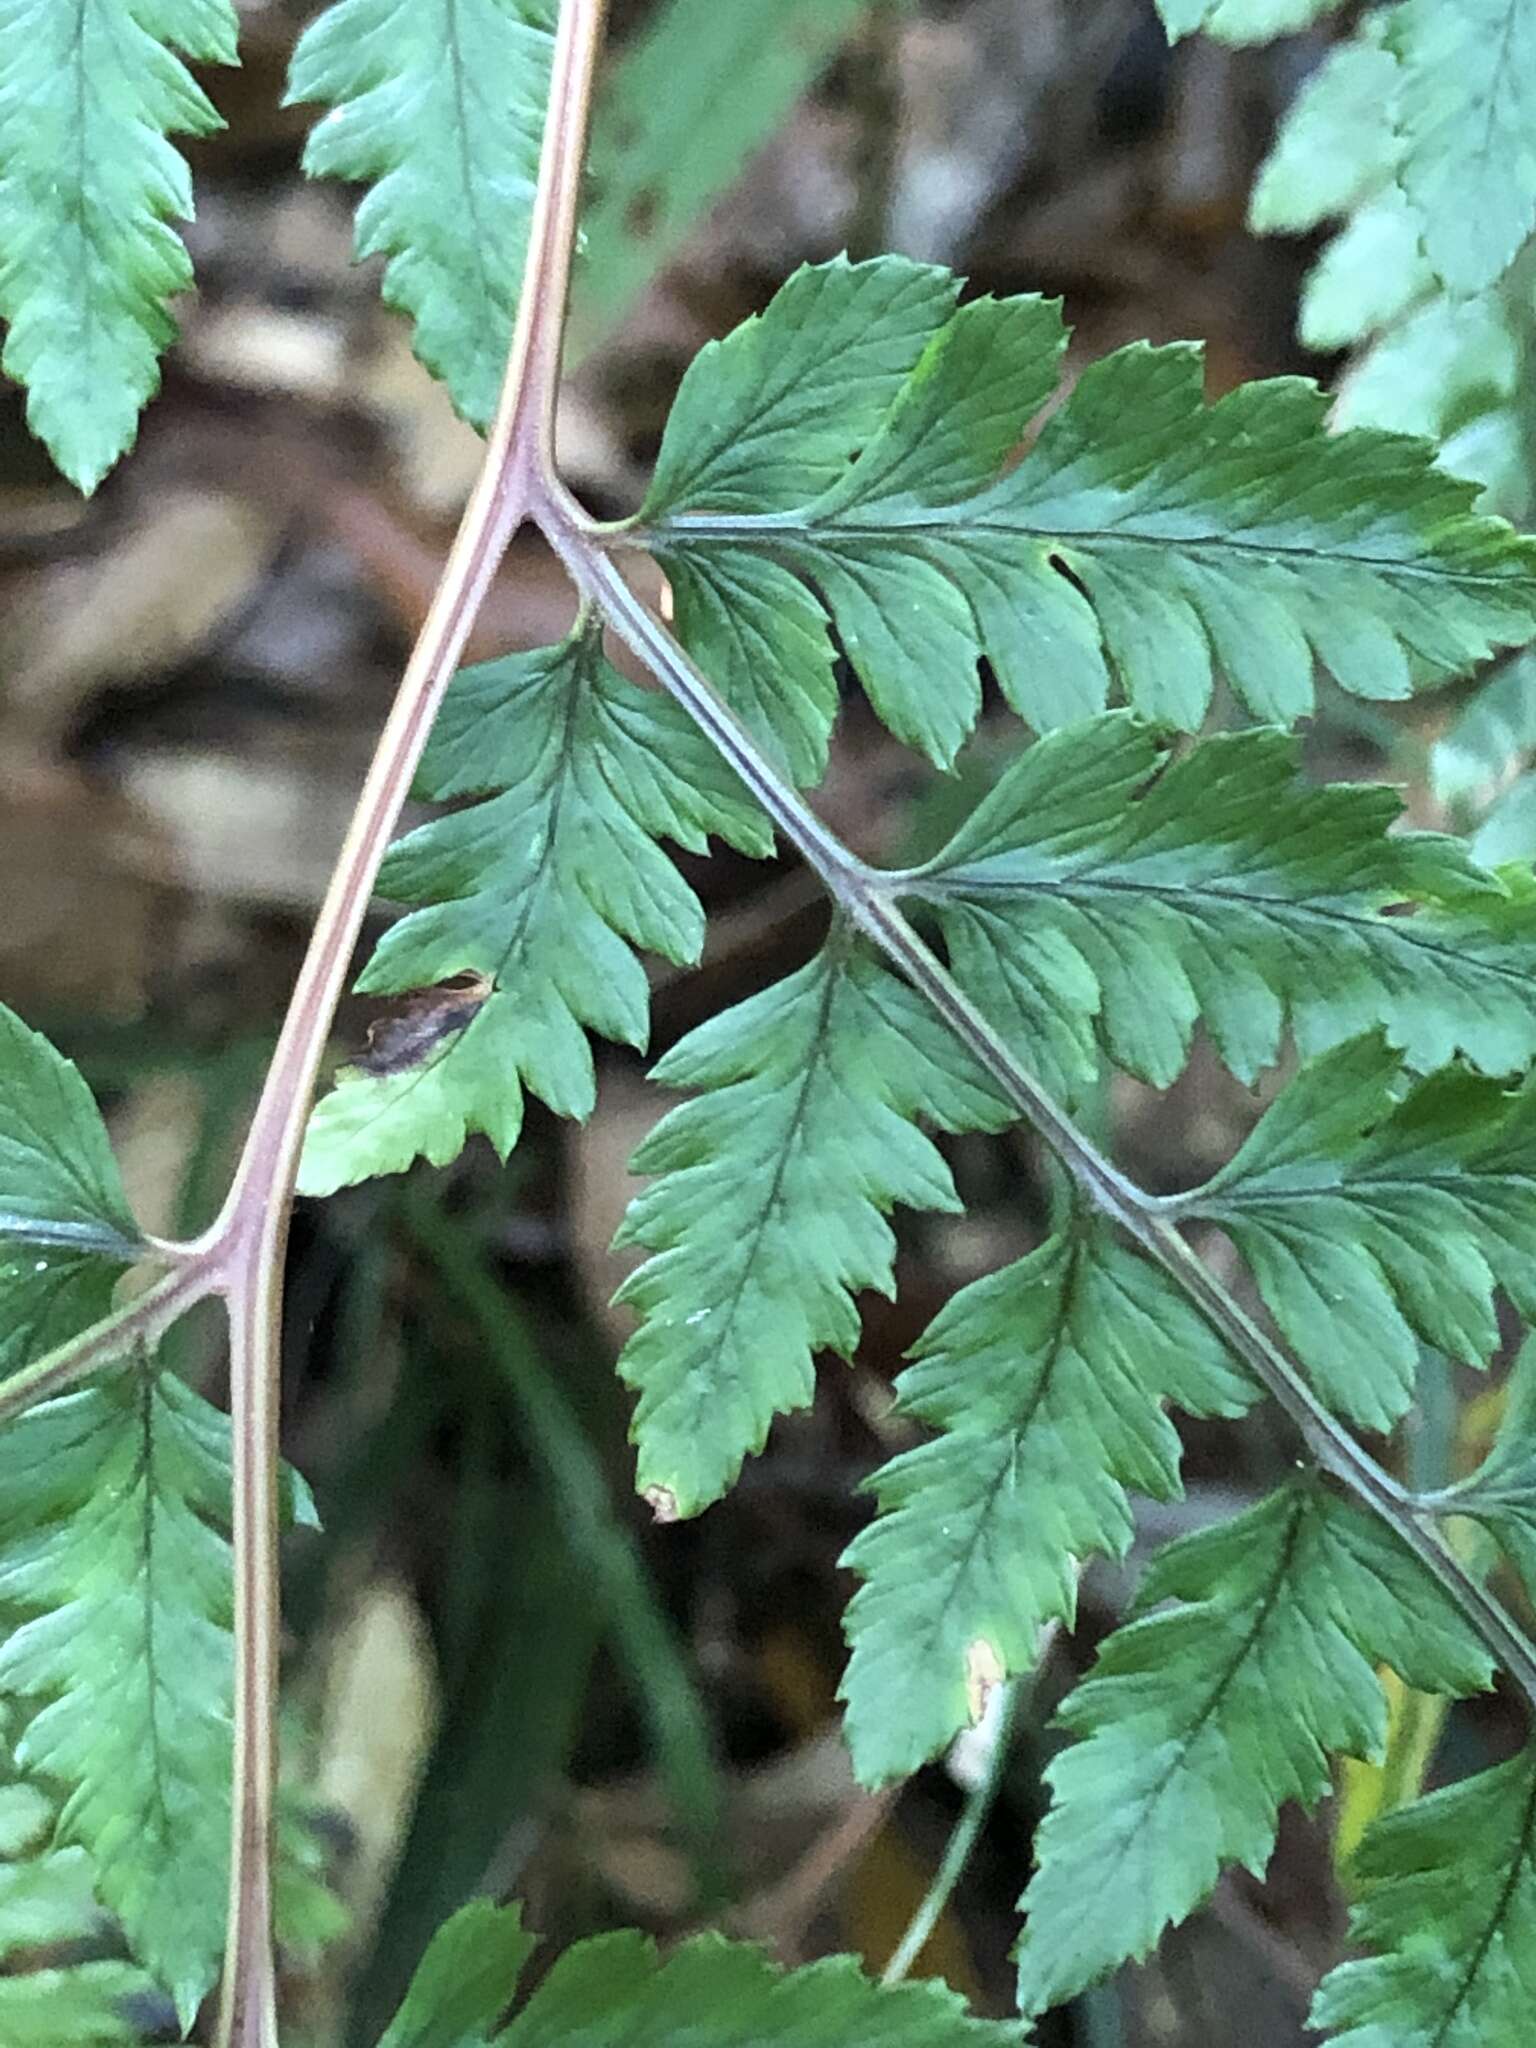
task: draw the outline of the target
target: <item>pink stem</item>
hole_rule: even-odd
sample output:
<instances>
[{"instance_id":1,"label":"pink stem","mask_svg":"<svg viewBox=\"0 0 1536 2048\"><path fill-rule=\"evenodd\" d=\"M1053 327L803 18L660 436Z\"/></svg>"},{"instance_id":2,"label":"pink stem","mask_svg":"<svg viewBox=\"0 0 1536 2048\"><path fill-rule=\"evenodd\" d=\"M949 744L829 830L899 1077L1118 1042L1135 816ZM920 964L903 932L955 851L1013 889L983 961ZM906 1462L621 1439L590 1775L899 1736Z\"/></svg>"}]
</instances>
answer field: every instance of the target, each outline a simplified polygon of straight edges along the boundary
<instances>
[{"instance_id":1,"label":"pink stem","mask_svg":"<svg viewBox=\"0 0 1536 2048\"><path fill-rule=\"evenodd\" d=\"M443 696L510 540L528 515L536 476L552 472L555 407L588 119L606 0L563 0L520 317L484 465L378 746L304 960L227 1202L208 1236L188 1252L206 1263L209 1290L225 1294L230 1319L235 1575L235 1757L230 1924L216 2048L276 2048L271 1861L275 1801L279 1599L277 1559L282 1267L296 1174L320 1061L378 872Z\"/></svg>"}]
</instances>

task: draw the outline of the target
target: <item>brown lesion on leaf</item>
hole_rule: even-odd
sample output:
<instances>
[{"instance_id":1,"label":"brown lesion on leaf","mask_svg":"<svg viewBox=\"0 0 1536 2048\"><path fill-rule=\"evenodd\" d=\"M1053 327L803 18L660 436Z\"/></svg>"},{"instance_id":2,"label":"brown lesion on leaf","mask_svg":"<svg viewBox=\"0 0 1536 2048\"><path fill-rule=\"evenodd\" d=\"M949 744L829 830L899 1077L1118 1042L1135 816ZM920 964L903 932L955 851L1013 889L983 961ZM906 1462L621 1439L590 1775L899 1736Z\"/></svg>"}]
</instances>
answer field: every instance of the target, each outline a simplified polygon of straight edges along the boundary
<instances>
[{"instance_id":1,"label":"brown lesion on leaf","mask_svg":"<svg viewBox=\"0 0 1536 2048\"><path fill-rule=\"evenodd\" d=\"M421 1065L450 1038L459 1035L474 1019L495 988L489 976L470 971L437 985L403 994L389 1012L374 1020L368 1029L366 1047L353 1064L363 1073L381 1078L399 1074Z\"/></svg>"},{"instance_id":2,"label":"brown lesion on leaf","mask_svg":"<svg viewBox=\"0 0 1536 2048\"><path fill-rule=\"evenodd\" d=\"M965 1661L967 1700L971 1724L978 1727L984 1718L992 1694L1007 1678L1006 1670L995 1646L985 1638L976 1638L968 1647Z\"/></svg>"}]
</instances>

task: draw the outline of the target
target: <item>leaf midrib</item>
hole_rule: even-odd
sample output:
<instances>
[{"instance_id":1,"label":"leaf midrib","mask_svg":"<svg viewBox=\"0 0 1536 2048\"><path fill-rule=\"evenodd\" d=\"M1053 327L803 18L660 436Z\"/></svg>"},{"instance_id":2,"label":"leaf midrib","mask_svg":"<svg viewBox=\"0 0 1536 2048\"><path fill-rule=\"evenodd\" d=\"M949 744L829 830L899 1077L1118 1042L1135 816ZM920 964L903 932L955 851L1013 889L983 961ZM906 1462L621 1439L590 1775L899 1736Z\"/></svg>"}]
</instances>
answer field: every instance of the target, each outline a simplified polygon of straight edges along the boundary
<instances>
[{"instance_id":1,"label":"leaf midrib","mask_svg":"<svg viewBox=\"0 0 1536 2048\"><path fill-rule=\"evenodd\" d=\"M1245 893L1212 885L1152 884L1094 874L1072 876L1059 881L993 881L962 867L945 874L926 874L915 870L910 896L942 906L947 898L965 902L974 897L1057 898L1068 900L1093 893L1144 897L1176 911L1193 903L1209 904L1213 910L1245 907L1281 923L1291 918L1308 918L1381 937L1408 939L1415 948L1445 961L1451 968L1500 975L1528 993L1536 976L1504 962L1473 954L1416 932L1417 917L1389 918L1365 909L1340 909L1318 899L1277 897ZM1432 916L1431 906L1422 905L1421 913Z\"/></svg>"},{"instance_id":2,"label":"leaf midrib","mask_svg":"<svg viewBox=\"0 0 1536 2048\"><path fill-rule=\"evenodd\" d=\"M833 553L843 543L899 549L929 539L960 545L977 538L1039 544L1067 553L1076 548L1148 548L1194 555L1237 554L1273 564L1294 561L1336 568L1341 562L1391 577L1508 590L1514 579L1508 574L1485 574L1433 560L1417 561L1334 548L1282 544L1225 534L1157 535L1115 529L1038 527L1019 521L944 516L941 509L923 508L922 512L887 522L817 524L802 512L743 515L687 514L615 534L624 544L658 551L712 544L770 551L775 540ZM956 515L967 511L964 505L952 509Z\"/></svg>"}]
</instances>

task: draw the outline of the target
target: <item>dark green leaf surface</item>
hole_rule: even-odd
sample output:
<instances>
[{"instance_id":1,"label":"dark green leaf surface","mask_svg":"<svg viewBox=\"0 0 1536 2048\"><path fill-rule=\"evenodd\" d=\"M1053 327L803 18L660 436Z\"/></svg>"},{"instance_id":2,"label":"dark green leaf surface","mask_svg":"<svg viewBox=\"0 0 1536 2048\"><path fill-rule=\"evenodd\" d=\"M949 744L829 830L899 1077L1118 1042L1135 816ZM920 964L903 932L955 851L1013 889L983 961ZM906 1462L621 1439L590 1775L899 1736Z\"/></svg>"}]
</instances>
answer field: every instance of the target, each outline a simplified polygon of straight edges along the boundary
<instances>
[{"instance_id":1,"label":"dark green leaf surface","mask_svg":"<svg viewBox=\"0 0 1536 2048\"><path fill-rule=\"evenodd\" d=\"M188 166L165 138L174 133L206 134L222 123L181 59L234 63L238 22L230 0L0 0L0 315L9 325L2 368L28 388L28 422L72 482L89 493L133 441L141 408L159 386L159 357L176 335L167 302L191 284L191 261L169 221L191 218L193 206Z\"/></svg>"},{"instance_id":2,"label":"dark green leaf surface","mask_svg":"<svg viewBox=\"0 0 1536 2048\"><path fill-rule=\"evenodd\" d=\"M849 1738L859 1776L871 1785L909 1773L939 1751L978 1711L986 1685L1029 1668L1042 1621L1074 1619L1077 1561L1095 1554L1123 1555L1134 1532L1128 1489L1163 1500L1179 1494L1179 1439L1162 1403L1172 1400L1191 1413L1236 1415L1253 1396L1210 1331L1159 1272L1096 1226L1053 1239L1023 1261L960 1291L927 1332L897 1385L901 1410L945 1433L883 1467L870 1482L882 1510L842 1560L866 1580L847 1612L852 1657L843 1684Z\"/></svg>"},{"instance_id":3,"label":"dark green leaf surface","mask_svg":"<svg viewBox=\"0 0 1536 2048\"><path fill-rule=\"evenodd\" d=\"M312 132L303 160L307 172L372 185L357 211L357 256L385 255L385 301L412 316L417 356L446 386L459 413L482 430L490 423L510 345L524 266L553 53L554 0L337 0L306 29L293 55L288 99L328 106Z\"/></svg>"},{"instance_id":4,"label":"dark green leaf surface","mask_svg":"<svg viewBox=\"0 0 1536 2048\"><path fill-rule=\"evenodd\" d=\"M380 996L416 992L416 1027L343 1076L312 1118L300 1185L311 1194L407 1166L419 1155L440 1166L456 1157L472 1131L484 1132L505 1158L521 1129L524 1085L563 1115L586 1116L593 1107L596 1080L584 1027L641 1048L648 1032L648 982L633 947L645 947L681 965L696 961L705 935L703 909L658 843L662 837L702 852L712 832L753 855L772 850L769 829L697 730L666 698L625 681L602 657L599 639L583 631L563 645L464 669L450 687L418 776L418 793L437 801L495 792L406 836L387 856L379 880L381 894L418 907L386 933L357 986Z\"/></svg>"},{"instance_id":5,"label":"dark green leaf surface","mask_svg":"<svg viewBox=\"0 0 1536 2048\"><path fill-rule=\"evenodd\" d=\"M758 1949L708 1936L688 1942L660 1961L653 1942L635 1933L617 1933L589 1941L562 1956L496 2048L666 2048L735 2048L750 2041L752 2048L942 2048L996 2048L1022 2040L1017 2023L972 2020L956 1994L937 1981L884 1989L863 1976L852 1958L831 1958L792 1972L779 1972Z\"/></svg>"},{"instance_id":6,"label":"dark green leaf surface","mask_svg":"<svg viewBox=\"0 0 1536 2048\"><path fill-rule=\"evenodd\" d=\"M1351 1917L1351 1940L1376 1954L1343 1964L1323 1980L1314 2003L1310 2024L1328 2031L1332 2048L1509 2048L1528 2039L1536 1985L1536 1750L1424 1798L1372 1825L1353 1864L1353 1876L1364 1892Z\"/></svg>"},{"instance_id":7,"label":"dark green leaf surface","mask_svg":"<svg viewBox=\"0 0 1536 2048\"><path fill-rule=\"evenodd\" d=\"M142 1248L100 1114L78 1070L12 1013L0 1007L0 1372L8 1372L41 1356L109 1312L114 1283Z\"/></svg>"},{"instance_id":8,"label":"dark green leaf surface","mask_svg":"<svg viewBox=\"0 0 1536 2048\"><path fill-rule=\"evenodd\" d=\"M10 1742L5 1739L0 1770L0 1987L0 2040L24 2048L99 2048L99 2044L134 2043L142 2037L134 2016L148 2017L163 2002L153 1983L136 1965L118 1960L64 1960L59 1952L76 1944L100 1943L106 1918L94 1889L90 1859L82 1848L53 1846L56 1812L50 1798L10 1772ZM28 1957L60 1958L38 1967Z\"/></svg>"},{"instance_id":9,"label":"dark green leaf surface","mask_svg":"<svg viewBox=\"0 0 1536 2048\"><path fill-rule=\"evenodd\" d=\"M525 1965L538 1943L522 1928L519 1907L499 1907L488 1900L477 1900L464 1907L435 1934L414 1976L404 2002L380 2042L379 2048L480 2048L510 2004Z\"/></svg>"},{"instance_id":10,"label":"dark green leaf surface","mask_svg":"<svg viewBox=\"0 0 1536 2048\"><path fill-rule=\"evenodd\" d=\"M1249 384L1206 406L1198 348L1133 346L1090 366L1015 469L998 474L1055 388L1065 334L1054 302L978 300L954 312L947 274L893 258L800 271L763 313L694 361L669 424L639 530L671 576L681 638L798 778L819 772L834 705L827 620L880 717L901 738L946 765L972 728L981 702L977 660L984 653L1011 703L1032 726L1049 729L1102 708L1113 679L1149 718L1193 730L1204 718L1218 666L1256 717L1289 721L1311 709L1316 662L1356 695L1396 699L1536 630L1536 547L1471 512L1474 490L1434 470L1427 446L1370 432L1328 436L1323 395L1301 379Z\"/></svg>"},{"instance_id":11,"label":"dark green leaf surface","mask_svg":"<svg viewBox=\"0 0 1536 2048\"><path fill-rule=\"evenodd\" d=\"M957 1995L938 1982L884 1989L863 1976L851 1958L831 1958L790 1973L777 1969L758 1948L708 1935L686 1942L662 1959L651 1939L622 1931L580 1943L559 1958L509 2026L495 2036L495 2048L747 2048L965 2048L996 2048L1022 2040L1018 2024L972 2020ZM434 1939L401 2010L379 2048L481 2048L495 2015L510 2002L534 1942L522 1932L520 1908L477 1903L461 1911Z\"/></svg>"},{"instance_id":12,"label":"dark green leaf surface","mask_svg":"<svg viewBox=\"0 0 1536 2048\"><path fill-rule=\"evenodd\" d=\"M1071 1996L1124 1960L1141 1956L1207 1897L1228 1862L1261 1875L1274 1844L1279 1807L1292 1798L1310 1807L1328 1790L1330 1753L1378 1758L1386 1732L1386 1703L1374 1665L1385 1661L1418 1689L1455 1695L1490 1683L1490 1661L1419 1565L1360 1512L1301 1483L1218 1528L1180 1540L1154 1558L1136 1603L1136 1617L1107 1640L1090 1677L1068 1696L1060 1719L1077 1739L1047 1770L1055 1800L1037 1838L1038 1868L1023 1901L1028 1920L1020 1956L1020 2003L1031 2014Z\"/></svg>"},{"instance_id":13,"label":"dark green leaf surface","mask_svg":"<svg viewBox=\"0 0 1536 2048\"><path fill-rule=\"evenodd\" d=\"M774 1415L810 1404L816 1351L851 1355L860 1331L855 1295L866 1287L892 1294L895 1238L887 1217L895 1206L954 1212L960 1208L948 1167L916 1118L946 1130L1002 1128L1014 1115L919 998L839 933L809 966L695 1031L658 1064L660 1084L704 1091L667 1114L635 1155L635 1170L659 1177L632 1202L618 1242L641 1244L655 1254L625 1282L617 1299L638 1308L644 1320L619 1361L621 1375L641 1393L631 1432L639 1447L638 1483L667 1517L696 1513L730 1487L745 1456L761 1448Z\"/></svg>"},{"instance_id":14,"label":"dark green leaf surface","mask_svg":"<svg viewBox=\"0 0 1536 2048\"><path fill-rule=\"evenodd\" d=\"M1492 1293L1502 1285L1525 1317L1536 1317L1536 1076L1514 1091L1454 1067L1437 1072L1403 1095L1399 1062L1373 1034L1345 1044L1308 1067L1282 1092L1229 1165L1188 1201L1190 1211L1220 1223L1250 1265L1270 1311L1331 1405L1371 1428L1388 1428L1411 1404L1420 1338L1455 1360L1482 1364L1500 1342Z\"/></svg>"},{"instance_id":15,"label":"dark green leaf surface","mask_svg":"<svg viewBox=\"0 0 1536 2048\"><path fill-rule=\"evenodd\" d=\"M1044 738L1022 754L936 859L912 874L913 896L934 906L958 980L1053 1086L1070 1093L1096 1072L1095 1030L1113 1061L1158 1086L1182 1071L1198 1020L1231 1070L1249 1082L1277 1058L1286 1027L1310 1053L1380 1023L1416 1066L1433 1068L1461 1052L1487 1071L1504 1073L1536 1054L1536 908L1515 901L1447 835L1391 832L1401 808L1396 792L1379 785L1310 786L1299 779L1296 742L1267 731L1213 737L1169 761L1155 733L1127 714L1109 714Z\"/></svg>"},{"instance_id":16,"label":"dark green leaf surface","mask_svg":"<svg viewBox=\"0 0 1536 2048\"><path fill-rule=\"evenodd\" d=\"M0 1610L12 1624L0 1649L0 1693L30 1710L16 1749L21 1768L70 1791L59 1821L59 1837L90 1852L101 1899L120 1919L136 1956L171 1993L186 2025L214 1979L223 1946L229 1847L232 1685L229 1423L172 1376L123 1369L95 1386L32 1409L0 1433Z\"/></svg>"}]
</instances>

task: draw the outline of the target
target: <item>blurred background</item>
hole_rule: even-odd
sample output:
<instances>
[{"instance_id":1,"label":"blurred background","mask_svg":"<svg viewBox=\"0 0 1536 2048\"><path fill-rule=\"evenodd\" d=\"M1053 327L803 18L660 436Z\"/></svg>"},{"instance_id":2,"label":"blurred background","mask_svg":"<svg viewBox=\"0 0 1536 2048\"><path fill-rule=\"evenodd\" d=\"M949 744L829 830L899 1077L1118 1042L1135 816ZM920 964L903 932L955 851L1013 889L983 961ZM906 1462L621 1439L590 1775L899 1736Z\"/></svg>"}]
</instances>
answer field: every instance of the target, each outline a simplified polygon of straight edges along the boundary
<instances>
[{"instance_id":1,"label":"blurred background","mask_svg":"<svg viewBox=\"0 0 1536 2048\"><path fill-rule=\"evenodd\" d=\"M888 1411L902 1353L951 1290L1038 1242L1049 1196L1035 1152L1014 1138L952 1145L966 1219L903 1221L899 1302L870 1301L856 1363L825 1369L816 1412L782 1424L731 1497L694 1525L654 1530L631 1493L612 1236L630 1189L625 1162L662 1107L632 1055L600 1046L601 1103L581 1129L536 1110L508 1170L477 1142L453 1170L357 1190L297 1214L288 1294L286 1445L316 1492L327 1535L294 1539L286 1579L294 1745L352 1928L322 1971L290 1984L295 2038L334 2048L374 2042L433 1927L472 1892L518 1890L550 1947L616 1923L672 1934L706 1922L765 1939L786 1962L849 1948L882 1967L922 1897L986 1750L986 1734L891 1798L853 1785L834 1707L848 1580L836 1560L868 1512L859 1481L911 1436ZM0 995L80 1061L105 1102L141 1216L153 1231L198 1228L216 1205L333 855L480 455L350 252L353 193L305 184L296 167L311 111L280 103L292 43L313 6L242 0L245 69L203 75L229 127L192 150L200 213L189 235L200 283L135 453L89 504L52 476L12 388L0 393ZM1323 30L1243 53L1195 39L1170 53L1149 0L618 1L562 425L565 475L599 515L633 507L683 367L807 258L893 249L957 267L979 291L1062 294L1077 335L1068 371L1135 337L1204 339L1212 395L1255 375L1344 370L1296 341L1299 288L1319 239L1250 235L1247 199L1278 119L1329 43ZM1317 1822L1288 1818L1267 1887L1235 1875L1157 1960L1041 2024L1041 2040L1090 2048L1301 2043L1310 1988L1343 1939L1339 1843L1380 1794L1364 1773ZM997 1807L921 1958L993 2015L1011 2009L1010 1948L1057 1701L1122 1610L1137 1559L1087 1574L1079 1631L1056 1641L1020 1708ZM683 863L713 916L702 969L655 972L653 1050L809 955L826 913L803 875L724 857ZM1102 1108L1125 1164L1155 1189L1191 1185L1230 1153L1257 1104L1202 1054L1168 1097L1118 1084ZM960 801L849 701L820 810L867 857L899 860ZM1400 779L1418 822L1444 822L1448 795L1425 765L1456 708L1442 697L1388 713L1329 699L1307 740L1318 773ZM1243 1429L1189 1433L1189 1499L1144 1523L1151 1540L1222 1514L1271 1485L1289 1451L1260 1417ZM531 539L516 543L476 632L477 656L551 642L573 613L560 571ZM1443 1475L1477 1450L1492 1418L1430 1363L1416 1421L1392 1454ZM1458 1718L1442 1739L1470 1768L1511 1739L1498 1699ZM178 1336L181 1367L218 1392L218 1332ZM1479 802L1513 785L1526 737L1512 732ZM338 1057L362 1047L369 1013L353 1005L339 1019ZM1000 743L984 730L959 788Z\"/></svg>"}]
</instances>

